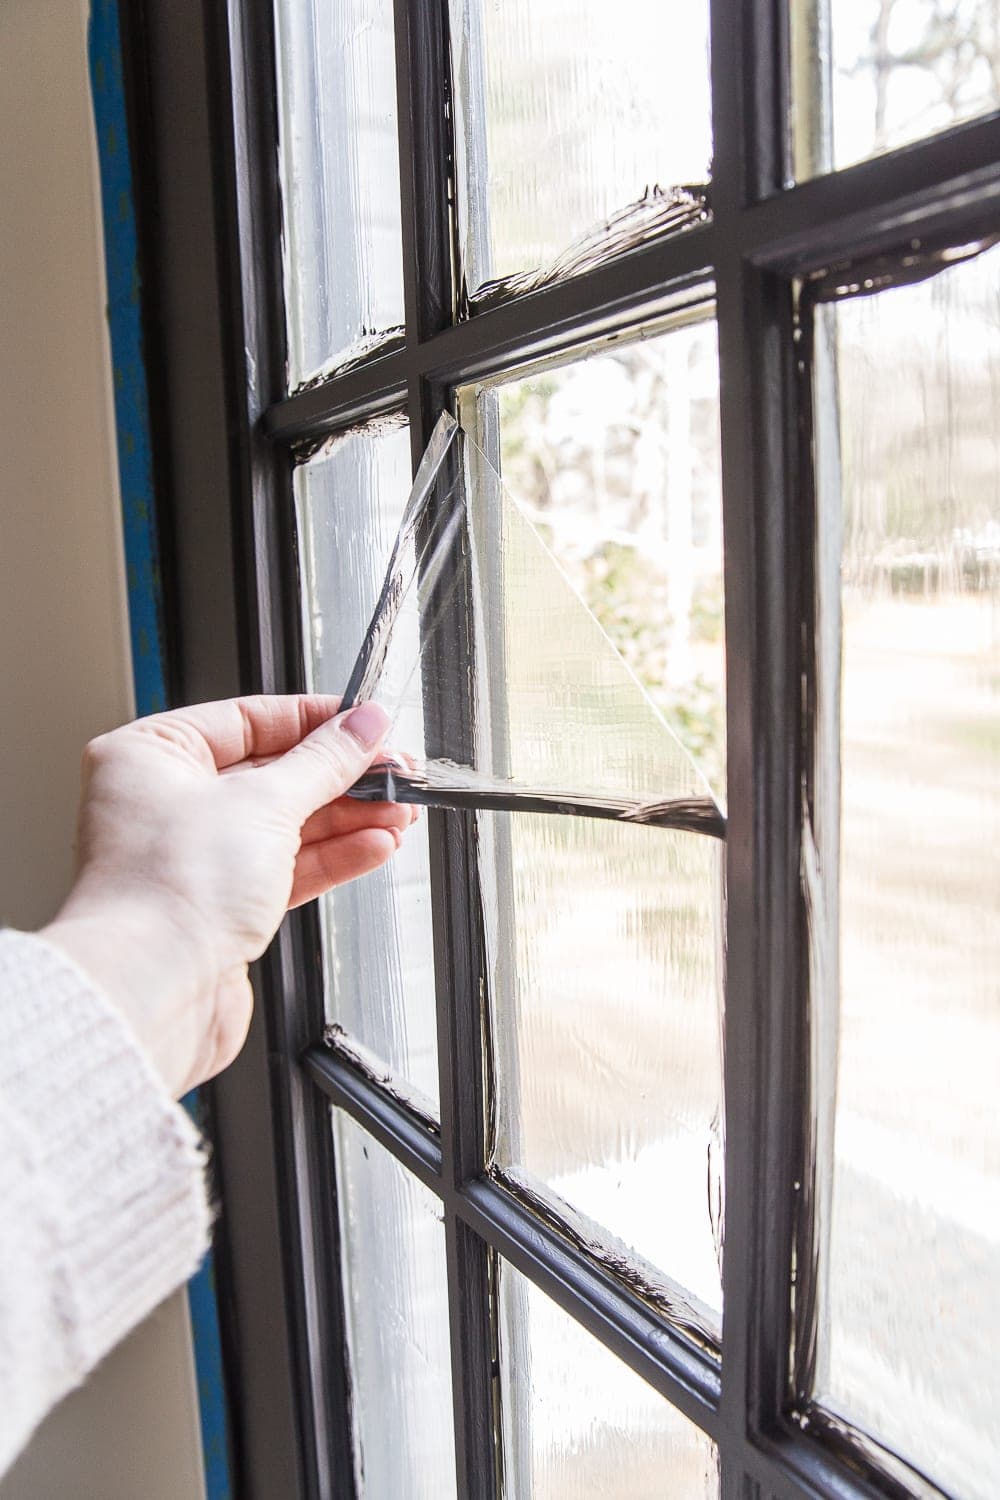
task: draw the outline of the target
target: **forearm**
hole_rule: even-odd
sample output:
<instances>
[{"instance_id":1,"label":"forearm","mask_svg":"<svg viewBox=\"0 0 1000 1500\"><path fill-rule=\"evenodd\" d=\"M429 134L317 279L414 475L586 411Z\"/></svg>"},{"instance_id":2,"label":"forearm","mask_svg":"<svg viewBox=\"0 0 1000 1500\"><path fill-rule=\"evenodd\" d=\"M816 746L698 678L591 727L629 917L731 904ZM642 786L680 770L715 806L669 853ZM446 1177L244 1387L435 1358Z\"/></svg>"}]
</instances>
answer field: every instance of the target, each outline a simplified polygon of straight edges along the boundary
<instances>
[{"instance_id":1,"label":"forearm","mask_svg":"<svg viewBox=\"0 0 1000 1500\"><path fill-rule=\"evenodd\" d=\"M0 1059L0 1433L0 1474L6 1469L46 1411L89 1372L120 1338L194 1271L207 1246L209 1226L201 1148L194 1127L169 1095L121 1014L66 956L39 937L0 931L0 1002L4 1036Z\"/></svg>"}]
</instances>

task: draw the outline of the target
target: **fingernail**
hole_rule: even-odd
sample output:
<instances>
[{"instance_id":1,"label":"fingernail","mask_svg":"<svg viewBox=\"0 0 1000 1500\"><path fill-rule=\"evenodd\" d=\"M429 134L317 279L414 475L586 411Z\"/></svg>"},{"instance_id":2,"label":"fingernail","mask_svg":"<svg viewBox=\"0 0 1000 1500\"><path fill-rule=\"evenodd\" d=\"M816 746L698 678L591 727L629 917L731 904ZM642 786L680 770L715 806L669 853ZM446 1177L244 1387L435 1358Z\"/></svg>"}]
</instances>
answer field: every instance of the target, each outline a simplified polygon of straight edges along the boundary
<instances>
[{"instance_id":1,"label":"fingernail","mask_svg":"<svg viewBox=\"0 0 1000 1500\"><path fill-rule=\"evenodd\" d=\"M376 703L363 703L348 712L342 721L343 725L365 749L373 749L384 736L391 722L387 713Z\"/></svg>"}]
</instances>

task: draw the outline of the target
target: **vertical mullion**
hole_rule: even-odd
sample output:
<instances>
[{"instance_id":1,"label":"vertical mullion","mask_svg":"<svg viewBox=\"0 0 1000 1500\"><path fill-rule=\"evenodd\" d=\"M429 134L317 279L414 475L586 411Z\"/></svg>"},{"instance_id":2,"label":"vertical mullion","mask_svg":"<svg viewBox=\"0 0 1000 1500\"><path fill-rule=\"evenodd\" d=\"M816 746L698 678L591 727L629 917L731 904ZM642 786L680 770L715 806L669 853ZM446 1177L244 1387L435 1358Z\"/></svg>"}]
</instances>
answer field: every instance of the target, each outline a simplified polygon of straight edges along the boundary
<instances>
[{"instance_id":1,"label":"vertical mullion","mask_svg":"<svg viewBox=\"0 0 1000 1500\"><path fill-rule=\"evenodd\" d=\"M394 14L398 128L402 214L404 301L407 346L425 341L450 324L454 302L450 170L451 147L446 105L448 97L447 60L447 0L395 0Z\"/></svg>"},{"instance_id":2,"label":"vertical mullion","mask_svg":"<svg viewBox=\"0 0 1000 1500\"><path fill-rule=\"evenodd\" d=\"M492 1315L488 1253L485 1244L457 1217L453 1204L464 1181L480 1172L483 1158L480 999L485 972L480 930L474 814L429 812L442 1136L442 1154L457 1490L463 1500L492 1500L496 1493L492 1366ZM449 99L448 0L395 0L396 75L401 188L406 342L411 349L450 325L456 305L451 130L446 108ZM430 705L430 734L448 732L453 754L472 741L467 694L461 693L464 674L452 660L437 671L432 655L427 669L436 679ZM414 468L450 393L415 376L407 393ZM468 659L471 636L464 589L459 589L450 632Z\"/></svg>"},{"instance_id":3,"label":"vertical mullion","mask_svg":"<svg viewBox=\"0 0 1000 1500\"><path fill-rule=\"evenodd\" d=\"M220 291L225 325L234 508L241 531L237 546L246 616L242 628L246 676L255 691L276 692L302 690L301 612L295 556L291 456L264 438L259 417L286 393L286 346L277 165L277 116L274 20L271 6L231 0L221 9L204 6L218 68L232 88L217 95L216 139L219 158ZM291 1335L296 1414L296 1474L286 1473L283 1486L303 1500L350 1500L355 1493L334 1155L328 1104L300 1066L300 1055L322 1030L325 1019L318 916L314 906L291 915L256 970L262 992L268 1075L283 1234L285 1315ZM263 1493L258 1475L250 1475L250 1494ZM239 1247L252 1262L255 1246Z\"/></svg>"},{"instance_id":4,"label":"vertical mullion","mask_svg":"<svg viewBox=\"0 0 1000 1500\"><path fill-rule=\"evenodd\" d=\"M753 1437L779 1419L787 1377L789 1338L789 1277L802 1116L798 1073L801 931L798 893L800 604L795 579L796 536L790 465L795 386L789 289L751 266L742 239L747 200L781 189L788 167L785 122L786 29L781 0L712 1L713 185L720 368L727 659L729 806L727 851L728 967L725 1015L726 1183L722 1365L721 1450L724 1500L744 1500Z\"/></svg>"}]
</instances>

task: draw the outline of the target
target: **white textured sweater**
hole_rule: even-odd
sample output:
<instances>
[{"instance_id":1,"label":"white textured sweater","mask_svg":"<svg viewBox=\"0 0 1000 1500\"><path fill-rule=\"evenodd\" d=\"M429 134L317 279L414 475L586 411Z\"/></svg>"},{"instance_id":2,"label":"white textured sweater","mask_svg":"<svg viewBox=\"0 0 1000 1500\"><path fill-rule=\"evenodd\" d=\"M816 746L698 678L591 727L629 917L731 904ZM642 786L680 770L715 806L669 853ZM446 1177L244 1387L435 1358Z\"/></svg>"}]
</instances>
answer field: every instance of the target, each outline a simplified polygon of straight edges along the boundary
<instances>
[{"instance_id":1,"label":"white textured sweater","mask_svg":"<svg viewBox=\"0 0 1000 1500\"><path fill-rule=\"evenodd\" d=\"M182 1108L171 1099L123 1017L71 961L39 936L0 930L0 1475L5 1471L49 1408L84 1377L129 1330L194 1272L207 1247L210 1223L202 1152L197 1132Z\"/></svg>"}]
</instances>

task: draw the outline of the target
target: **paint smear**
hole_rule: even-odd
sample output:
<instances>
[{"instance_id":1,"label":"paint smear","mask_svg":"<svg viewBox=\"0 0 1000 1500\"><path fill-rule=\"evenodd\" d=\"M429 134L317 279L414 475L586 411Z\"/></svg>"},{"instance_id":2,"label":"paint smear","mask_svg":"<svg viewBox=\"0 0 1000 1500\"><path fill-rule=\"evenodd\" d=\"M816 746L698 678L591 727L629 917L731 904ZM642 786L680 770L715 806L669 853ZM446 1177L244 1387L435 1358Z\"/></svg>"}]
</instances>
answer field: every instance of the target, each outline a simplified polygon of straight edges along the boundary
<instances>
[{"instance_id":1,"label":"paint smear","mask_svg":"<svg viewBox=\"0 0 1000 1500\"><path fill-rule=\"evenodd\" d=\"M518 296L538 291L557 282L583 274L635 250L663 235L693 228L708 222L711 218L706 192L682 187L663 190L654 186L634 203L614 212L541 267L532 271L514 273L485 282L476 291L466 311L480 312Z\"/></svg>"}]
</instances>

